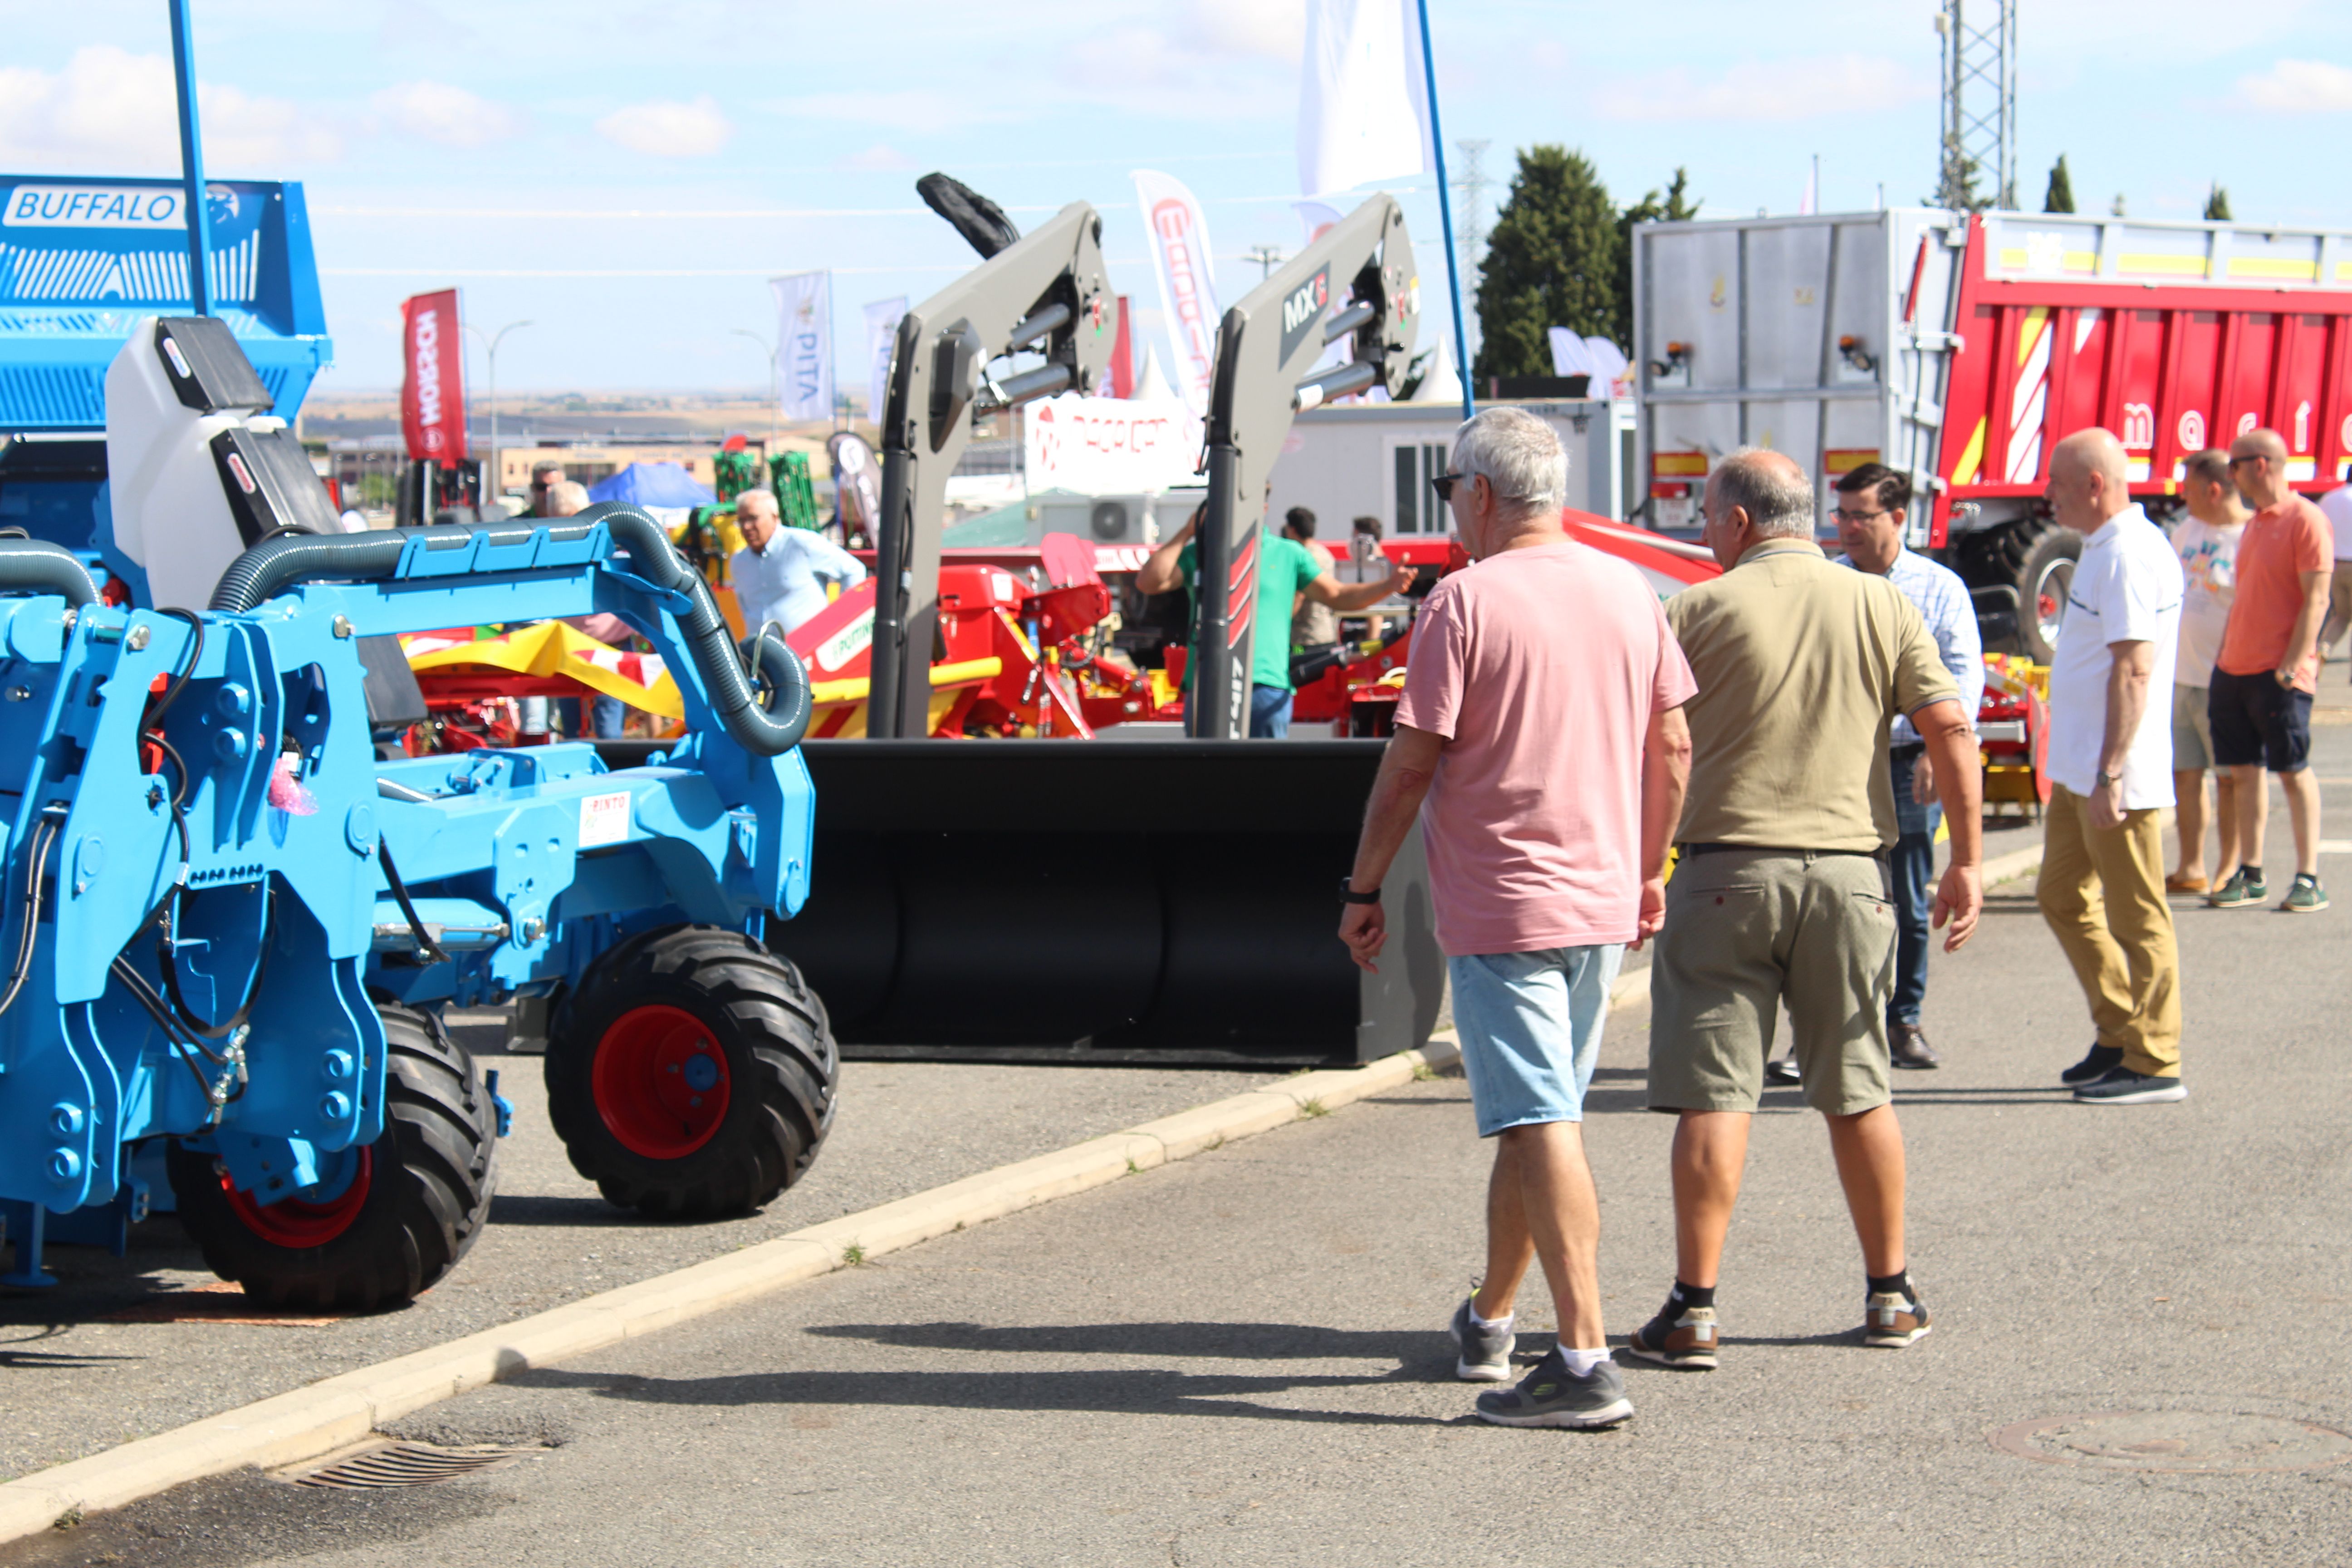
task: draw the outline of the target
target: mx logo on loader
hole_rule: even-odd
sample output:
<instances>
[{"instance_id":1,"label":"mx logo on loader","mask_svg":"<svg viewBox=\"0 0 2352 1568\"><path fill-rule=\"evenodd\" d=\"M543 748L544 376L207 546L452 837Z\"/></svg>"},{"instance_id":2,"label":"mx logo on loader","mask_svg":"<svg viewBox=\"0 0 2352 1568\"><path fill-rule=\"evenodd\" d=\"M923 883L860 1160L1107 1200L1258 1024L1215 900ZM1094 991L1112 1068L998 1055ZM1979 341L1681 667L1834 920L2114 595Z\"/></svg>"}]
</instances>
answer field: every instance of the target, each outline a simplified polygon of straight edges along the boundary
<instances>
[{"instance_id":1,"label":"mx logo on loader","mask_svg":"<svg viewBox=\"0 0 2352 1568\"><path fill-rule=\"evenodd\" d=\"M1302 340L1321 320L1329 302L1329 268L1327 264L1284 299L1282 310L1282 335L1278 363L1286 364Z\"/></svg>"}]
</instances>

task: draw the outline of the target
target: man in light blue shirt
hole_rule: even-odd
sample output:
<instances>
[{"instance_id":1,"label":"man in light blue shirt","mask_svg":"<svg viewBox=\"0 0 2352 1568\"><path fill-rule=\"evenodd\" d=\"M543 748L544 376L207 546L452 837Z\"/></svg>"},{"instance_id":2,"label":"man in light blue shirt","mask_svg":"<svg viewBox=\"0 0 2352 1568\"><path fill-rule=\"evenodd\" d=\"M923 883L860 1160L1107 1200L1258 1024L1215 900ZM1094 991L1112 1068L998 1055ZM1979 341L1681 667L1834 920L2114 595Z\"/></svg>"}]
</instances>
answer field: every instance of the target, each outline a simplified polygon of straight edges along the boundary
<instances>
[{"instance_id":1,"label":"man in light blue shirt","mask_svg":"<svg viewBox=\"0 0 2352 1568\"><path fill-rule=\"evenodd\" d=\"M734 553L729 563L730 580L738 597L747 634L773 620L788 634L823 610L829 602L827 584L845 589L865 580L868 571L857 559L817 532L782 526L775 497L766 490L751 490L736 498L736 521L748 547Z\"/></svg>"},{"instance_id":2,"label":"man in light blue shirt","mask_svg":"<svg viewBox=\"0 0 2352 1568\"><path fill-rule=\"evenodd\" d=\"M1982 698L1985 672L1979 630L1970 594L1955 573L1903 546L1912 489L1907 477L1874 461L1859 466L1837 481L1838 507L1833 515L1847 566L1889 578L1917 608L1958 689L1962 710L1973 723ZM1888 1014L1891 1057L1895 1068L1933 1069L1941 1060L1920 1027L1930 936L1928 889L1934 877L1934 845L1940 820L1931 765L1920 736L1906 718L1897 716L1890 732L1890 762L1900 837L1889 858L1898 933L1896 978Z\"/></svg>"}]
</instances>

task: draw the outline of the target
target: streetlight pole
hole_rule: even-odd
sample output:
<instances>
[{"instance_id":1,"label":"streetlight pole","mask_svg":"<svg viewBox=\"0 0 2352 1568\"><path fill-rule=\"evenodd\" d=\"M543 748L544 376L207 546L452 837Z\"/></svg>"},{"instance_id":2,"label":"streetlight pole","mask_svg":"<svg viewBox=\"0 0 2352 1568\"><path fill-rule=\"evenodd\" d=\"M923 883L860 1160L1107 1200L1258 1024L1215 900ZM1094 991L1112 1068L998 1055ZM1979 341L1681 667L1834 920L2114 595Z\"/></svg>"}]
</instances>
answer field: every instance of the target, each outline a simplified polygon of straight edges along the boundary
<instances>
[{"instance_id":1,"label":"streetlight pole","mask_svg":"<svg viewBox=\"0 0 2352 1568\"><path fill-rule=\"evenodd\" d=\"M502 495L502 479L499 465L499 413L497 396L496 362L499 344L508 332L534 324L530 320L520 320L502 326L495 335L485 338L481 330L467 323L465 329L486 342L487 349L490 435L488 465L489 476L483 504Z\"/></svg>"},{"instance_id":2,"label":"streetlight pole","mask_svg":"<svg viewBox=\"0 0 2352 1568\"><path fill-rule=\"evenodd\" d=\"M770 372L770 394L768 405L771 420L771 435L767 448L772 455L780 440L778 368L777 352L763 336L748 329L730 329L733 335L745 336L761 346L767 357Z\"/></svg>"}]
</instances>

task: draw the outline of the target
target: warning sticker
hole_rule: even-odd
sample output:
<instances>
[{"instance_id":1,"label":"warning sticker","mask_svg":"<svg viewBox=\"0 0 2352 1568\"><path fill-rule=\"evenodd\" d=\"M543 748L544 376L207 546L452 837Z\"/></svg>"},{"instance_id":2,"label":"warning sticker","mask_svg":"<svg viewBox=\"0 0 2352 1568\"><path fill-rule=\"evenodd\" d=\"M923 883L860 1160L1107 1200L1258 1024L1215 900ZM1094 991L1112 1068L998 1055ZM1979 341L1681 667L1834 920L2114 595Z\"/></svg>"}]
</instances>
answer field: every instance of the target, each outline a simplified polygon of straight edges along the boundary
<instances>
[{"instance_id":1,"label":"warning sticker","mask_svg":"<svg viewBox=\"0 0 2352 1568\"><path fill-rule=\"evenodd\" d=\"M626 841L631 825L631 795L626 792L583 796L581 800L578 839L579 847L583 850Z\"/></svg>"}]
</instances>

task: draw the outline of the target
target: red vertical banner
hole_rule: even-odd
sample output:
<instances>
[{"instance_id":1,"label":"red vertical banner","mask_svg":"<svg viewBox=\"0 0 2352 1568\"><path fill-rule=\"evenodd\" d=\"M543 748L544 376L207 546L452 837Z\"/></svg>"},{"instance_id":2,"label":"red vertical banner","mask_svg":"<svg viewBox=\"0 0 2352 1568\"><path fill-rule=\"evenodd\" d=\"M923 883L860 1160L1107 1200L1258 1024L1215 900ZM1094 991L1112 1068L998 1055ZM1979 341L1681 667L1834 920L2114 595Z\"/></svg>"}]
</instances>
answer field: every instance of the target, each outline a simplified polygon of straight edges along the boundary
<instances>
[{"instance_id":1,"label":"red vertical banner","mask_svg":"<svg viewBox=\"0 0 2352 1568\"><path fill-rule=\"evenodd\" d=\"M1117 298L1117 322L1109 370L1109 397L1127 400L1133 395L1135 381L1131 319L1129 296L1121 295Z\"/></svg>"},{"instance_id":2,"label":"red vertical banner","mask_svg":"<svg viewBox=\"0 0 2352 1568\"><path fill-rule=\"evenodd\" d=\"M402 404L404 435L409 458L452 464L467 458L458 292L451 289L412 297L404 302L404 372Z\"/></svg>"}]
</instances>

